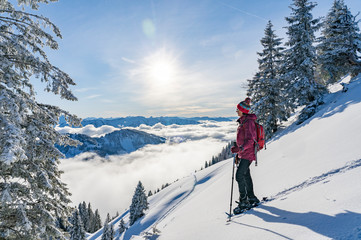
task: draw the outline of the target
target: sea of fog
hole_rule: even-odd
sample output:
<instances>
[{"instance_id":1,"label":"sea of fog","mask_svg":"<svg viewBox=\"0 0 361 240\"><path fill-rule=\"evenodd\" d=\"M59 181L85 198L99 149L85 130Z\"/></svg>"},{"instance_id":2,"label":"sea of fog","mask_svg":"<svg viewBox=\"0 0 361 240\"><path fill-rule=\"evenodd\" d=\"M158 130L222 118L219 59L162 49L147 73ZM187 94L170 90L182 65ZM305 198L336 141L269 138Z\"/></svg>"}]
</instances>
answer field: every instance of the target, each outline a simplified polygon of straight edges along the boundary
<instances>
[{"instance_id":1,"label":"sea of fog","mask_svg":"<svg viewBox=\"0 0 361 240\"><path fill-rule=\"evenodd\" d=\"M222 148L235 139L237 125L236 121L226 122L205 121L198 125L174 125L166 126L159 124L152 126L141 125L135 129L158 135L167 138L167 143L156 145L148 145L129 154L121 155L115 155L103 158L93 153L84 153L71 158L61 160L60 168L63 172L62 179L68 186L72 194L71 198L73 206L77 206L81 202L91 203L93 211L98 208L103 220L108 212L112 217L125 211L130 205L133 194L138 181L142 182L147 193L161 188L163 184L171 183L191 174L205 166L205 162L210 160L221 152ZM95 127L91 125L83 128L57 128L61 132L83 133L95 137L101 136L118 129L109 126Z\"/></svg>"}]
</instances>

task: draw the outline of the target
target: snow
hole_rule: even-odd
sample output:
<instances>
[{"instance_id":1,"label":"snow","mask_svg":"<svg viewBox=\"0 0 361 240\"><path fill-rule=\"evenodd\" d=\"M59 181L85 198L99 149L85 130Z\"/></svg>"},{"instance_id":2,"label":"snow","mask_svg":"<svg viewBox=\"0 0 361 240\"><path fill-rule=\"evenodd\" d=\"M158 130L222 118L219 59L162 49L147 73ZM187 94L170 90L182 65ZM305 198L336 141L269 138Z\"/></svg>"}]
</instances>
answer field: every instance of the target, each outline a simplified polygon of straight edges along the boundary
<instances>
[{"instance_id":1,"label":"snow","mask_svg":"<svg viewBox=\"0 0 361 240\"><path fill-rule=\"evenodd\" d=\"M8 188L7 186L2 192L1 201L3 203L11 202L12 200L12 199L9 193Z\"/></svg>"},{"instance_id":2,"label":"snow","mask_svg":"<svg viewBox=\"0 0 361 240\"><path fill-rule=\"evenodd\" d=\"M78 128L75 128L67 126L62 127L58 126L55 127L55 128L58 132L63 134L67 133L76 134L83 134L88 136L97 138L102 137L112 132L120 130L120 128L116 128L112 126L106 125L101 126L97 128L92 125L86 125L86 126Z\"/></svg>"},{"instance_id":3,"label":"snow","mask_svg":"<svg viewBox=\"0 0 361 240\"><path fill-rule=\"evenodd\" d=\"M350 82L351 78L351 77L352 76L348 75L346 76L336 83L335 84L331 84L328 88L328 91L332 93L338 92L338 91L342 90L343 87L342 84L348 84Z\"/></svg>"},{"instance_id":4,"label":"snow","mask_svg":"<svg viewBox=\"0 0 361 240\"><path fill-rule=\"evenodd\" d=\"M225 212L229 212L232 165L232 159L221 162L203 170L185 177L176 182L149 198L149 209L144 216L119 237L122 239L155 239L159 240L210 239L316 239L361 239L361 193L359 185L361 173L361 150L360 146L361 126L361 76L348 83L348 92L335 91L325 98L325 103L313 117L300 125L290 124L267 144L267 150L262 150L258 157L258 166L251 165L251 173L253 177L255 192L259 198L266 196L271 200L241 215L231 217L232 221L228 222ZM116 232L121 218L128 224L129 213L127 211L113 221ZM87 238L93 240L101 238L101 230ZM236 182L234 188L234 200L238 197Z\"/></svg>"}]
</instances>

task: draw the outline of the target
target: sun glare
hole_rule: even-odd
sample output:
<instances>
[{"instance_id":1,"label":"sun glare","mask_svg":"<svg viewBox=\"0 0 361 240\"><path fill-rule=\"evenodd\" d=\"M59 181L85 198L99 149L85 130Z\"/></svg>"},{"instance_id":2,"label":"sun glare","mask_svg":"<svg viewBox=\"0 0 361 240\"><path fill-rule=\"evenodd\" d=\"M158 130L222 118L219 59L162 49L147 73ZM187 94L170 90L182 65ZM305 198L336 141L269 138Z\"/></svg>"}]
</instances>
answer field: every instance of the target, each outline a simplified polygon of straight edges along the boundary
<instances>
[{"instance_id":1,"label":"sun glare","mask_svg":"<svg viewBox=\"0 0 361 240\"><path fill-rule=\"evenodd\" d=\"M174 67L170 62L163 60L165 59L160 59L152 64L150 67L150 75L152 79L161 84L164 84L172 80L173 77L174 79L175 71Z\"/></svg>"},{"instance_id":2,"label":"sun glare","mask_svg":"<svg viewBox=\"0 0 361 240\"><path fill-rule=\"evenodd\" d=\"M169 84L175 80L177 73L177 69L174 57L173 57L168 53L164 51L159 51L153 55L149 58L148 59L147 70L148 68L147 74L151 84L153 87L162 88L166 88Z\"/></svg>"},{"instance_id":3,"label":"sun glare","mask_svg":"<svg viewBox=\"0 0 361 240\"><path fill-rule=\"evenodd\" d=\"M142 97L149 103L153 103L165 105L169 104L168 99L176 99L182 79L184 72L178 58L179 55L175 55L174 51L164 48L162 48L157 50L143 59L142 63L139 67L134 73L139 74L137 78L142 84L142 90L143 88Z\"/></svg>"}]
</instances>

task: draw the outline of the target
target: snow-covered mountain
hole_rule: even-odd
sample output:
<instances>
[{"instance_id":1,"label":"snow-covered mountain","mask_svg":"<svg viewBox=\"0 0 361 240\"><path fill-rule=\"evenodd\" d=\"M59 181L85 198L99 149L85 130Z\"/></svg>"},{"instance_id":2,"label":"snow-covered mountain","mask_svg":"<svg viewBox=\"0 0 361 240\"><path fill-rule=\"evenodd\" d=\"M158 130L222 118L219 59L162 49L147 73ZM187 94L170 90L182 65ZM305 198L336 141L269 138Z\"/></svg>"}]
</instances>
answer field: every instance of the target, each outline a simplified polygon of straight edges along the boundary
<instances>
[{"instance_id":1,"label":"snow-covered mountain","mask_svg":"<svg viewBox=\"0 0 361 240\"><path fill-rule=\"evenodd\" d=\"M103 157L108 155L123 154L132 152L148 144L157 144L164 143L166 139L155 135L136 130L130 129L123 129L111 132L101 137L90 137L86 135L82 134L69 134L70 137L79 141L83 144L76 147L70 146L57 146L60 151L68 158L79 154L85 152L94 152Z\"/></svg>"},{"instance_id":2,"label":"snow-covered mountain","mask_svg":"<svg viewBox=\"0 0 361 240\"><path fill-rule=\"evenodd\" d=\"M202 121L208 120L217 121L231 121L230 118L219 117L215 118L205 117L183 118L179 117L151 117L147 118L142 116L137 116L133 117L129 116L124 118L87 118L81 121L83 126L92 125L97 128L106 125L116 127L116 128L121 127L137 127L143 124L149 126L153 126L156 124L160 123L167 126L174 124L179 125L198 124ZM68 125L62 117L59 122L59 127L63 127Z\"/></svg>"},{"instance_id":3,"label":"snow-covered mountain","mask_svg":"<svg viewBox=\"0 0 361 240\"><path fill-rule=\"evenodd\" d=\"M164 240L205 239L210 240L231 239L308 239L361 239L361 191L360 187L361 169L361 76L348 84L348 92L341 92L341 85L335 85L332 93L325 98L325 104L319 108L314 116L299 125L289 122L289 126L274 137L267 145L267 150L262 150L258 157L258 166L251 165L251 173L253 177L255 192L259 198L268 197L270 201L242 215L232 217L232 221L228 223L225 212L229 212L232 168L232 158L181 179L149 198L149 209L146 214L120 236L116 234L119 239L151 239ZM117 231L120 220L129 221L129 210L112 221L115 230ZM101 239L102 229L88 237L89 240ZM234 185L234 199L239 196Z\"/></svg>"}]
</instances>

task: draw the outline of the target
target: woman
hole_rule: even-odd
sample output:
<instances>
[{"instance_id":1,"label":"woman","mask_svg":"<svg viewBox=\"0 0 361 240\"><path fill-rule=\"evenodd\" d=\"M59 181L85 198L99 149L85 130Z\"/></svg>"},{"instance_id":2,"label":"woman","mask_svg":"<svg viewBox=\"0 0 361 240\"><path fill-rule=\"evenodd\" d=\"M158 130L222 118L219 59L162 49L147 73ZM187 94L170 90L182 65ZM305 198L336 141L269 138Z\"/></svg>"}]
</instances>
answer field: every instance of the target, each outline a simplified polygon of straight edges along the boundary
<instances>
[{"instance_id":1,"label":"woman","mask_svg":"<svg viewBox=\"0 0 361 240\"><path fill-rule=\"evenodd\" d=\"M243 211L252 207L260 202L254 193L253 188L253 184L249 168L251 163L256 160L255 151L255 140L257 136L255 122L257 118L255 114L249 114L250 109L250 105L251 99L247 97L244 101L240 102L237 106L237 113L239 117L237 121L239 124L237 131L237 136L236 145L231 148L232 153L237 153L236 158L236 163L238 166L236 174L236 180L238 184L240 196L238 206L233 210L235 214L241 213Z\"/></svg>"}]
</instances>

